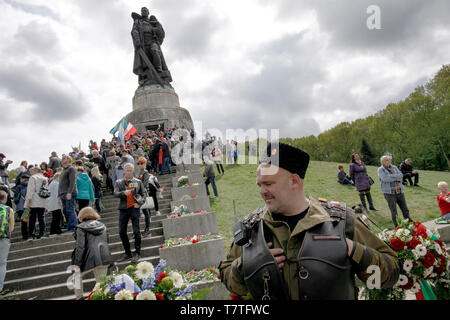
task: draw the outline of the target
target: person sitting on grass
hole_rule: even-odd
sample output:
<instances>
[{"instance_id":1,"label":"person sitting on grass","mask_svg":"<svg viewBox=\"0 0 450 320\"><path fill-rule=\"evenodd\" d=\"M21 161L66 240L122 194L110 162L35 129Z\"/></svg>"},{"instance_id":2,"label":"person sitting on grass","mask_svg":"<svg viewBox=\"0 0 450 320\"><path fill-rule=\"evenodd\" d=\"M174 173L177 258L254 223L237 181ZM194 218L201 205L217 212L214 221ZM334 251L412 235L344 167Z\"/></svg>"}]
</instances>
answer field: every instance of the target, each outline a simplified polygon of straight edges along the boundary
<instances>
[{"instance_id":1,"label":"person sitting on grass","mask_svg":"<svg viewBox=\"0 0 450 320\"><path fill-rule=\"evenodd\" d=\"M342 165L339 165L338 167L339 171L337 175L338 179L338 183L340 184L347 185L353 185L355 184L351 181L351 177L346 174Z\"/></svg>"},{"instance_id":2,"label":"person sitting on grass","mask_svg":"<svg viewBox=\"0 0 450 320\"><path fill-rule=\"evenodd\" d=\"M444 181L442 181L438 183L438 188L441 192L437 197L438 206L439 206L441 213L441 217L434 221L438 224L443 224L450 223L450 194L448 191L448 184Z\"/></svg>"}]
</instances>

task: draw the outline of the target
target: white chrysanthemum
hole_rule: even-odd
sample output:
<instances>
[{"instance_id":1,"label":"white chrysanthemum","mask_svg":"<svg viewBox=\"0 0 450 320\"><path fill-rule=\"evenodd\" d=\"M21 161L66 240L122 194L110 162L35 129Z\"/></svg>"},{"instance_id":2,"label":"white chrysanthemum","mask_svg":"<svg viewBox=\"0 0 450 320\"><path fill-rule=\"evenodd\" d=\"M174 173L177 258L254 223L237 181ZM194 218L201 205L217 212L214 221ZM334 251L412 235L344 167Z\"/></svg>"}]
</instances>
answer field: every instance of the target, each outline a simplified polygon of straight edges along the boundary
<instances>
[{"instance_id":1,"label":"white chrysanthemum","mask_svg":"<svg viewBox=\"0 0 450 320\"><path fill-rule=\"evenodd\" d=\"M426 269L425 270L423 278L424 276L424 278L432 274L433 270L433 266L430 267Z\"/></svg>"},{"instance_id":2,"label":"white chrysanthemum","mask_svg":"<svg viewBox=\"0 0 450 320\"><path fill-rule=\"evenodd\" d=\"M183 297L179 296L174 299L176 300L187 300L186 297Z\"/></svg>"},{"instance_id":3,"label":"white chrysanthemum","mask_svg":"<svg viewBox=\"0 0 450 320\"><path fill-rule=\"evenodd\" d=\"M152 291L148 290L145 290L143 291L137 295L136 300L156 300L156 296L155 295Z\"/></svg>"},{"instance_id":4,"label":"white chrysanthemum","mask_svg":"<svg viewBox=\"0 0 450 320\"><path fill-rule=\"evenodd\" d=\"M415 250L419 255L420 256L425 256L427 252L427 250L425 246L421 245L417 245L415 249Z\"/></svg>"},{"instance_id":5,"label":"white chrysanthemum","mask_svg":"<svg viewBox=\"0 0 450 320\"><path fill-rule=\"evenodd\" d=\"M172 272L169 273L169 277L173 280L173 284L175 288L181 288L184 283L182 276L177 272L172 271Z\"/></svg>"},{"instance_id":6,"label":"white chrysanthemum","mask_svg":"<svg viewBox=\"0 0 450 320\"><path fill-rule=\"evenodd\" d=\"M105 295L109 294L110 290L109 286L108 288L107 286L103 292Z\"/></svg>"},{"instance_id":7,"label":"white chrysanthemum","mask_svg":"<svg viewBox=\"0 0 450 320\"><path fill-rule=\"evenodd\" d=\"M407 276L406 276L402 274L400 274L397 284L397 286L402 286L407 284L408 283L408 279Z\"/></svg>"},{"instance_id":8,"label":"white chrysanthemum","mask_svg":"<svg viewBox=\"0 0 450 320\"><path fill-rule=\"evenodd\" d=\"M154 268L152 264L146 261L144 261L137 264L136 269L136 276L140 279L145 279L149 278L152 273L154 273Z\"/></svg>"},{"instance_id":9,"label":"white chrysanthemum","mask_svg":"<svg viewBox=\"0 0 450 320\"><path fill-rule=\"evenodd\" d=\"M93 289L93 291L100 291L101 287L100 289L100 283L96 283Z\"/></svg>"},{"instance_id":10,"label":"white chrysanthemum","mask_svg":"<svg viewBox=\"0 0 450 320\"><path fill-rule=\"evenodd\" d=\"M133 296L130 291L124 289L120 291L115 295L115 300L133 300Z\"/></svg>"},{"instance_id":11,"label":"white chrysanthemum","mask_svg":"<svg viewBox=\"0 0 450 320\"><path fill-rule=\"evenodd\" d=\"M403 265L403 269L407 272L410 272L413 266L413 262L411 260L407 259L407 261L406 259Z\"/></svg>"},{"instance_id":12,"label":"white chrysanthemum","mask_svg":"<svg viewBox=\"0 0 450 320\"><path fill-rule=\"evenodd\" d=\"M410 288L411 293L415 294L416 293L420 291L421 289L420 284L417 282L416 281L411 289Z\"/></svg>"},{"instance_id":13,"label":"white chrysanthemum","mask_svg":"<svg viewBox=\"0 0 450 320\"><path fill-rule=\"evenodd\" d=\"M439 244L437 243L434 244L434 249L435 249L438 255L442 255L442 253L443 253L441 248Z\"/></svg>"}]
</instances>

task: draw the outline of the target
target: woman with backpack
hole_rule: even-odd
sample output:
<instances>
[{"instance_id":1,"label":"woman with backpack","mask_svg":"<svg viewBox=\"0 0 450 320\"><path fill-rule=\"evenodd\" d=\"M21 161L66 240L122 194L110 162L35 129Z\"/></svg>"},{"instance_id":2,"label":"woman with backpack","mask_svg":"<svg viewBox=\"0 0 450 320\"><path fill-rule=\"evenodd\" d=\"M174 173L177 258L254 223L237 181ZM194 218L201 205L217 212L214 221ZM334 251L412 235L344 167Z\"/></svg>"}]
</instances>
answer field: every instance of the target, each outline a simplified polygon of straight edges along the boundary
<instances>
[{"instance_id":1,"label":"woman with backpack","mask_svg":"<svg viewBox=\"0 0 450 320\"><path fill-rule=\"evenodd\" d=\"M25 201L25 208L30 208L29 218L28 241L32 241L36 236L34 234L35 230L36 218L38 218L39 224L39 236L37 236L37 239L45 239L45 230L46 226L44 216L45 209L47 208L48 196L44 199L42 196L41 190L48 190L48 181L46 177L44 177L39 167L34 167L30 169L30 173L31 177L28 183Z\"/></svg>"},{"instance_id":2,"label":"woman with backpack","mask_svg":"<svg viewBox=\"0 0 450 320\"><path fill-rule=\"evenodd\" d=\"M76 241L76 246L72 254L72 264L77 266L81 269L79 275L75 279L76 282L74 291L77 299L79 300L83 298L83 288L82 277L88 273L93 272L97 283L100 282L100 278L107 275L109 266L112 265L113 261L108 244L108 235L106 227L102 222L98 221L100 217L96 211L90 207L85 207L78 213L78 218L79 222L73 235Z\"/></svg>"}]
</instances>

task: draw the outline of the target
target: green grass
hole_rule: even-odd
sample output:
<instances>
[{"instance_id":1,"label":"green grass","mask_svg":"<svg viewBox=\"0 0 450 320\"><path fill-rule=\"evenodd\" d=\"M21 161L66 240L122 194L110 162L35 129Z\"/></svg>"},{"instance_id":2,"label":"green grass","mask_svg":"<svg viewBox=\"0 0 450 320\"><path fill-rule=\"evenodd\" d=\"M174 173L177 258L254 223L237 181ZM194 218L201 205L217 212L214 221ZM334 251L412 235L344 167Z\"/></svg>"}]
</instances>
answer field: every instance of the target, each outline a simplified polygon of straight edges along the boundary
<instances>
[{"instance_id":1,"label":"green grass","mask_svg":"<svg viewBox=\"0 0 450 320\"><path fill-rule=\"evenodd\" d=\"M216 170L216 181L219 197L211 200L211 208L216 214L219 232L225 239L225 247L228 249L232 241L232 228L234 223L233 208L233 198L236 202L237 219L240 219L255 209L265 205L259 194L259 189L256 184L256 173L257 165L239 164L237 165L225 165L225 175L218 175ZM311 161L308 168L305 179L305 194L316 198L320 197L324 199L345 202L349 207L360 203L359 194L354 187L337 184L337 165L342 164L348 175L348 163L342 163ZM450 182L450 173L433 171L418 170L420 179L419 183L420 187L405 187L405 196L411 216L414 220L427 221L439 217L440 213L436 199L438 193L437 184L440 180ZM393 227L387 203L381 191L376 166L367 166L368 174L374 179L375 183L372 187L371 192L374 204L379 211L375 212L371 211L368 216L382 228L389 228ZM401 211L398 207L398 215L402 217ZM210 185L210 192L213 190Z\"/></svg>"}]
</instances>

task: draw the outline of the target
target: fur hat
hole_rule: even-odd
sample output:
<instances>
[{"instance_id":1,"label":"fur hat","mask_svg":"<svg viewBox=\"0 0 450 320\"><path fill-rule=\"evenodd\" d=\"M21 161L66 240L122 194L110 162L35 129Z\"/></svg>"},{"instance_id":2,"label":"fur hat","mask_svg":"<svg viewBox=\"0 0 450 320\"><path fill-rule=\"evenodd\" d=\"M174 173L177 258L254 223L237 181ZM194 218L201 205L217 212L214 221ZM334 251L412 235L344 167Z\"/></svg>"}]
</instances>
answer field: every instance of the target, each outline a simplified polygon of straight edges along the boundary
<instances>
[{"instance_id":1,"label":"fur hat","mask_svg":"<svg viewBox=\"0 0 450 320\"><path fill-rule=\"evenodd\" d=\"M284 143L279 143L277 142L268 144L266 152L261 155L260 163L272 164L284 169L292 173L297 174L304 180L305 175L309 162L310 158L309 154L298 148L289 145Z\"/></svg>"}]
</instances>

